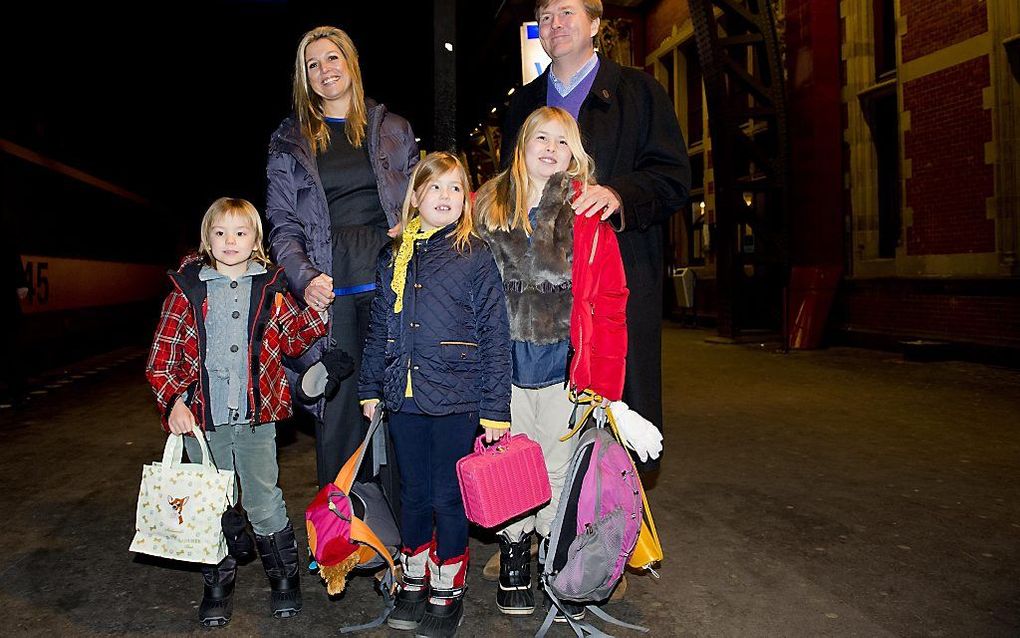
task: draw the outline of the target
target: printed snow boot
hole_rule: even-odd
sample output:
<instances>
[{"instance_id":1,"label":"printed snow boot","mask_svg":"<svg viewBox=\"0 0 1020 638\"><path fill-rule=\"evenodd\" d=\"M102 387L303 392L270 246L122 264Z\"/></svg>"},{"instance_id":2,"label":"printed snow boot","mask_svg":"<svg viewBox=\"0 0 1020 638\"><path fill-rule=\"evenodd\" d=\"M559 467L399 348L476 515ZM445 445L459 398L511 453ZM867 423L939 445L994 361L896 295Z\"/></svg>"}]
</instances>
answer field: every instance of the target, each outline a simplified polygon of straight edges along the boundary
<instances>
[{"instance_id":1,"label":"printed snow boot","mask_svg":"<svg viewBox=\"0 0 1020 638\"><path fill-rule=\"evenodd\" d=\"M440 561L436 555L434 546L429 554L428 565L428 576L430 587L430 593L424 615L416 630L416 638L453 638L463 619L463 597L466 590L466 573L468 561L468 549L460 556Z\"/></svg>"},{"instance_id":2,"label":"printed snow boot","mask_svg":"<svg viewBox=\"0 0 1020 638\"><path fill-rule=\"evenodd\" d=\"M395 604L387 619L387 624L392 628L400 630L412 630L417 628L424 615L429 596L427 566L430 543L427 543L414 550L403 548L400 555L400 561L402 572L399 591L396 597Z\"/></svg>"},{"instance_id":3,"label":"printed snow boot","mask_svg":"<svg viewBox=\"0 0 1020 638\"><path fill-rule=\"evenodd\" d=\"M511 541L509 536L504 533L498 535L497 539L500 547L500 572L496 598L499 611L508 615L529 615L534 612L535 602L531 579L531 533L526 533L516 542Z\"/></svg>"},{"instance_id":4,"label":"printed snow boot","mask_svg":"<svg viewBox=\"0 0 1020 638\"><path fill-rule=\"evenodd\" d=\"M203 597L199 607L199 619L204 627L220 627L229 623L232 612L232 597L236 581L237 563L235 559L228 555L217 565L202 565L201 569L204 583Z\"/></svg>"},{"instance_id":5,"label":"printed snow boot","mask_svg":"<svg viewBox=\"0 0 1020 638\"><path fill-rule=\"evenodd\" d=\"M256 550L254 541L248 525L248 521L244 511L235 506L227 509L221 517L221 524L228 548L229 555L236 559L239 564L247 564L255 558Z\"/></svg>"},{"instance_id":6,"label":"printed snow boot","mask_svg":"<svg viewBox=\"0 0 1020 638\"><path fill-rule=\"evenodd\" d=\"M265 536L256 535L256 545L271 587L271 608L273 616L279 618L287 618L295 615L302 609L302 599L300 589L300 580L297 545L292 525L289 521L285 528L276 533Z\"/></svg>"}]
</instances>

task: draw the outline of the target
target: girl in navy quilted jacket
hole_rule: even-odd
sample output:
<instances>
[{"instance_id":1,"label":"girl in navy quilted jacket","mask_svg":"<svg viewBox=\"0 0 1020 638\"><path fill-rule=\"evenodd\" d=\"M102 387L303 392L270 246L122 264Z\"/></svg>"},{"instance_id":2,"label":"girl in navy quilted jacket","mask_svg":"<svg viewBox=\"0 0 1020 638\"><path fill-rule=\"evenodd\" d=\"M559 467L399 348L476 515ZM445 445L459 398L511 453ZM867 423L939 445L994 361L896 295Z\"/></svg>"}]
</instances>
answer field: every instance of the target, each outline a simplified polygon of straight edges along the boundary
<instances>
[{"instance_id":1,"label":"girl in navy quilted jacket","mask_svg":"<svg viewBox=\"0 0 1020 638\"><path fill-rule=\"evenodd\" d=\"M470 452L476 432L481 425L490 441L509 427L511 374L509 327L502 281L488 246L474 235L466 170L455 155L441 152L430 154L415 167L402 210L402 234L380 259L368 338L365 345L359 391L365 415L370 418L381 402L389 414L389 425L401 478L402 586L387 624L398 629L415 629L419 636L453 636L463 617L462 603L468 559L468 527L456 474L456 462Z\"/></svg>"}]
</instances>

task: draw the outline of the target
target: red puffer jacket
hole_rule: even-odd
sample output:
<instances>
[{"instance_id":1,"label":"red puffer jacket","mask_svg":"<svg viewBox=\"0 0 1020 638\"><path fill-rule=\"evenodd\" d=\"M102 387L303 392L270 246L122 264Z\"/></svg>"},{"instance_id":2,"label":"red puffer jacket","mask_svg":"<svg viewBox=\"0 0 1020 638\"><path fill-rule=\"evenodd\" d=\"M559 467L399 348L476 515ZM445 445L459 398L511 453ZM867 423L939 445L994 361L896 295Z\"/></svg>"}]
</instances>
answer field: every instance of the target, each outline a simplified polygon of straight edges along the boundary
<instances>
[{"instance_id":1,"label":"red puffer jacket","mask_svg":"<svg viewBox=\"0 0 1020 638\"><path fill-rule=\"evenodd\" d=\"M611 226L597 217L576 216L574 221L573 238L572 290L573 294L570 327L570 334L574 355L570 365L570 386L577 394L587 390L614 401L621 399L624 383L627 348L626 307L629 293L617 239Z\"/></svg>"}]
</instances>

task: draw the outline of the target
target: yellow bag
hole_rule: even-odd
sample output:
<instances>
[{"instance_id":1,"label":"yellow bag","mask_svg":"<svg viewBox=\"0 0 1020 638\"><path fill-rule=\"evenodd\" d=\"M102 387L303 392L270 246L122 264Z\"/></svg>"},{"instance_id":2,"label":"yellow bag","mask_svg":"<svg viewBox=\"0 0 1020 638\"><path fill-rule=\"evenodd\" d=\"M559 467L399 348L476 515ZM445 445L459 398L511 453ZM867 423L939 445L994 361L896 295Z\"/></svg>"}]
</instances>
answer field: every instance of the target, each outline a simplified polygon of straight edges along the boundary
<instances>
[{"instance_id":1,"label":"yellow bag","mask_svg":"<svg viewBox=\"0 0 1020 638\"><path fill-rule=\"evenodd\" d=\"M642 485L643 518L640 531L635 548L628 562L629 566L636 569L652 570L654 564L660 562L663 558L663 552L644 490Z\"/></svg>"}]
</instances>

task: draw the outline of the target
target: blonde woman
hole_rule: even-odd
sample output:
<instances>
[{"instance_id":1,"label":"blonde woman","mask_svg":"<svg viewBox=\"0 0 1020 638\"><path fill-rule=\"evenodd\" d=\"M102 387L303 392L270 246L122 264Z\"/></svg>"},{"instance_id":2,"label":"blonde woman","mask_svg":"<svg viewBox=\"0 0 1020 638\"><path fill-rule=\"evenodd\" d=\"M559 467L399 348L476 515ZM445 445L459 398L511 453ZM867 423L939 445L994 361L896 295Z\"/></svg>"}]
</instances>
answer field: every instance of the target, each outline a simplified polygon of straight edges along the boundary
<instances>
[{"instance_id":1,"label":"blonde woman","mask_svg":"<svg viewBox=\"0 0 1020 638\"><path fill-rule=\"evenodd\" d=\"M321 340L294 366L299 373L321 358L326 350L340 349L353 356L357 379L375 284L376 259L381 249L399 232L401 205L412 169L418 161L418 150L410 123L364 95L357 49L343 30L325 25L305 33L297 48L293 81L293 114L284 120L270 140L268 165L267 218L270 226L269 243L273 259L285 269L291 292L313 309L331 309L330 338ZM341 383L337 394L310 407L316 418L317 479L320 487L334 479L341 465L358 446L368 424L363 421L354 382Z\"/></svg>"}]
</instances>

